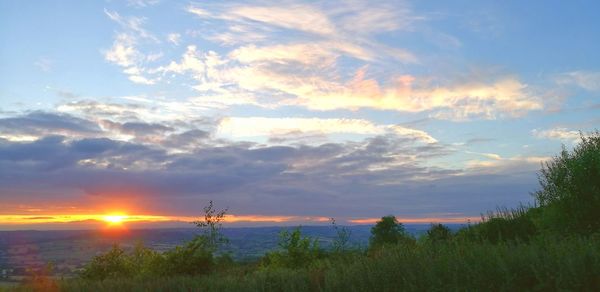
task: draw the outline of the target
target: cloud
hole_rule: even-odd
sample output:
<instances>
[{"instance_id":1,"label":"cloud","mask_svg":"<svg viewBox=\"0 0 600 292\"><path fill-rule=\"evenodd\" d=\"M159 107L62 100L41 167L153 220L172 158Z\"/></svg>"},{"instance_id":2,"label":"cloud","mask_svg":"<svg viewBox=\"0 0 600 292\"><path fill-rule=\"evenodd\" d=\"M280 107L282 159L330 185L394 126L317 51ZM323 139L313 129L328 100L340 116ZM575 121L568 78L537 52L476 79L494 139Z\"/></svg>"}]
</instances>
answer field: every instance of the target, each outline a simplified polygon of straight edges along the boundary
<instances>
[{"instance_id":1,"label":"cloud","mask_svg":"<svg viewBox=\"0 0 600 292\"><path fill-rule=\"evenodd\" d=\"M356 1L342 3L324 2L301 3L289 2L273 5L255 5L244 3L193 3L184 10L198 19L204 31L188 30L188 35L193 37L197 35L225 46L208 50L196 45L188 45L179 60L172 60L160 65L147 63L148 55L140 52L137 44L142 41L158 42L143 26L145 18L125 17L113 11L105 11L106 15L121 26L123 31L116 38L112 49L106 52L106 59L120 66L132 82L149 85L160 83L184 85L198 91L198 95L187 99L187 104L206 110L220 110L234 106L249 105L272 109L288 106L301 107L319 111L372 109L416 113L424 112L432 118L457 121L519 117L546 107L547 94L512 75L488 73L456 77L410 74L397 69L420 65L422 59L405 47L393 47L378 40L380 34L413 32L418 24L428 21L427 17L417 14L407 2L366 4ZM167 40L176 45L180 44L181 33L173 32L167 35ZM189 85L189 78L193 79L196 84ZM439 33L428 29L431 34Z\"/></svg>"},{"instance_id":2,"label":"cloud","mask_svg":"<svg viewBox=\"0 0 600 292\"><path fill-rule=\"evenodd\" d=\"M414 112L437 110L433 116L442 119L463 120L475 117L493 119L500 115L517 116L529 111L542 109L543 105L539 98L527 91L527 86L514 78L508 77L502 78L490 84L476 82L446 86L419 84L415 77L407 75L398 77L392 86L382 88L377 81L365 78L366 71L360 69L351 81L342 86L335 85L301 96L293 103L305 105L309 108L320 110L373 108L378 109Z\"/></svg>"},{"instance_id":3,"label":"cloud","mask_svg":"<svg viewBox=\"0 0 600 292\"><path fill-rule=\"evenodd\" d=\"M600 72L580 71L573 71L556 76L556 82L561 85L574 85L589 91L600 91Z\"/></svg>"},{"instance_id":4,"label":"cloud","mask_svg":"<svg viewBox=\"0 0 600 292\"><path fill-rule=\"evenodd\" d=\"M188 12L203 18L214 18L241 22L242 21L250 21L287 29L299 30L310 33L329 35L335 33L335 28L326 15L312 6L306 5L293 4L286 7L270 6L232 6L223 14L214 14L207 11L196 6L189 6L187 9Z\"/></svg>"},{"instance_id":5,"label":"cloud","mask_svg":"<svg viewBox=\"0 0 600 292\"><path fill-rule=\"evenodd\" d=\"M151 85L157 81L143 76L146 70L144 66L149 62L153 62L157 60L162 56L162 52L146 54L141 52L138 48L140 42L146 40L156 43L161 42L155 36L143 28L145 18L133 17L122 17L119 13L112 11L104 10L105 14L113 21L117 23L122 27L123 31L117 34L111 48L103 52L104 56L106 60L123 68L123 72L128 75L128 79L133 82L138 84Z\"/></svg>"},{"instance_id":6,"label":"cloud","mask_svg":"<svg viewBox=\"0 0 600 292\"><path fill-rule=\"evenodd\" d=\"M412 12L407 6L400 9L383 4L376 4L364 5L357 2L346 2L341 5L324 2L310 5L304 4L289 3L285 5L259 6L235 4L235 5L210 6L211 11L201 8L197 5L189 6L186 10L190 13L208 20L215 19L229 23L229 29L205 38L227 45L257 42L271 43L277 42L284 47L292 42L319 47L319 50L330 50L365 60L373 60L382 58L389 55L402 62L412 63L417 61L416 56L404 49L388 47L371 38L369 33L391 31L404 28L417 17L409 16ZM283 38L279 41L275 40L279 29L295 32L293 38L289 39Z\"/></svg>"},{"instance_id":7,"label":"cloud","mask_svg":"<svg viewBox=\"0 0 600 292\"><path fill-rule=\"evenodd\" d=\"M523 171L523 162L532 167L534 158L495 159L496 164L472 163L465 169L432 166L431 158L450 158L456 150L437 141L425 132L396 125L379 125L363 120L309 119L281 119L241 118L233 123L255 122L261 133L299 128L293 123L302 124L304 129L330 133L343 132L368 132L365 138L349 141L306 143L299 140L293 145L273 145L223 139L216 135L220 123L215 120L213 130L189 129L193 125L200 125L209 121L183 123L173 120L167 123L151 123L140 121L89 120L58 113L36 113L1 119L0 124L7 129L18 123L20 131L40 135L35 141L20 141L0 140L0 201L11 203L10 194L17 194L34 208L52 201L68 201L80 207L93 201L96 206L126 199L145 213L190 215L198 212L197 207L210 198L231 208L235 213L300 216L338 216L353 214L354 218L373 217L389 213L412 217L429 212L451 211L476 214L501 202L514 205L520 200L526 200L530 191L533 171ZM106 112L108 116L125 108L87 103L80 109ZM119 133L135 137L127 140L117 139ZM268 128L270 123L281 126Z\"/></svg>"},{"instance_id":8,"label":"cloud","mask_svg":"<svg viewBox=\"0 0 600 292\"><path fill-rule=\"evenodd\" d=\"M540 168L540 166L543 162L547 161L552 157L540 156L519 156L504 158L496 154L491 154L482 153L491 160L471 160L466 163L468 170L472 172L492 174L495 173L506 173L509 171L515 171L533 173Z\"/></svg>"},{"instance_id":9,"label":"cloud","mask_svg":"<svg viewBox=\"0 0 600 292\"><path fill-rule=\"evenodd\" d=\"M308 135L323 137L329 134L351 134L367 136L390 134L414 138L426 143L436 143L437 140L424 131L404 127L397 125L378 125L363 119L332 119L310 118L276 118L254 117L228 117L220 120L217 132L220 135L224 135L238 139L242 138L261 136L269 137L273 141L277 141L279 137L284 136L295 135L296 140L301 134L305 137ZM285 141L285 139L278 141Z\"/></svg>"},{"instance_id":10,"label":"cloud","mask_svg":"<svg viewBox=\"0 0 600 292\"><path fill-rule=\"evenodd\" d=\"M284 134L295 131L310 132L320 132L325 134L338 133L369 134L382 134L385 130L366 120L352 119L330 119L308 118L276 118L254 117L229 117L221 120L219 124L219 132L238 137L266 136Z\"/></svg>"},{"instance_id":11,"label":"cloud","mask_svg":"<svg viewBox=\"0 0 600 292\"><path fill-rule=\"evenodd\" d=\"M531 131L532 135L538 138L548 139L552 139L575 142L580 139L580 132L572 130L562 127L555 127L555 128L543 130L535 129Z\"/></svg>"},{"instance_id":12,"label":"cloud","mask_svg":"<svg viewBox=\"0 0 600 292\"><path fill-rule=\"evenodd\" d=\"M177 33L169 33L167 36L167 40L173 44L177 46L180 44L181 40L181 34Z\"/></svg>"},{"instance_id":13,"label":"cloud","mask_svg":"<svg viewBox=\"0 0 600 292\"><path fill-rule=\"evenodd\" d=\"M159 0L127 0L127 4L128 6L132 6L138 8L143 8L156 5L157 4L161 1Z\"/></svg>"},{"instance_id":14,"label":"cloud","mask_svg":"<svg viewBox=\"0 0 600 292\"><path fill-rule=\"evenodd\" d=\"M155 81L154 80L150 80L142 76L136 75L130 75L128 79L135 83L142 84L151 85L155 83Z\"/></svg>"},{"instance_id":15,"label":"cloud","mask_svg":"<svg viewBox=\"0 0 600 292\"><path fill-rule=\"evenodd\" d=\"M54 61L45 57L40 57L34 64L34 65L44 72L50 72L52 69L54 62Z\"/></svg>"},{"instance_id":16,"label":"cloud","mask_svg":"<svg viewBox=\"0 0 600 292\"><path fill-rule=\"evenodd\" d=\"M189 46L179 62L173 62L151 71L157 73L166 73L189 74L200 83L193 88L204 93L203 98L196 100L200 103L205 102L207 106L214 106L216 101L224 106L240 104L250 104L271 108L290 105L305 107L312 110L331 110L342 109L357 110L365 108L411 112L421 112L430 111L433 118L455 120L467 120L475 118L491 119L521 116L530 111L543 109L544 105L534 89L512 76L499 76L480 81L464 81L460 83L437 82L432 78L419 78L409 75L395 76L386 84L369 77L367 67L359 68L352 79L343 82L335 69L339 57L343 54L334 46L327 46L317 43L297 43L291 44L258 47L254 45L241 46L233 50L225 57L213 51L201 52L194 46ZM357 57L369 58L368 54L356 51Z\"/></svg>"},{"instance_id":17,"label":"cloud","mask_svg":"<svg viewBox=\"0 0 600 292\"><path fill-rule=\"evenodd\" d=\"M331 11L340 18L339 24L345 31L349 31L361 34L366 34L376 32L384 32L400 30L406 30L411 29L414 22L424 18L416 16L412 10L405 2L397 1L389 1L386 3L377 3L377 6L370 3L358 1L345 2L346 5L337 5L337 7L330 7Z\"/></svg>"},{"instance_id":18,"label":"cloud","mask_svg":"<svg viewBox=\"0 0 600 292\"><path fill-rule=\"evenodd\" d=\"M35 111L22 116L12 117L0 118L0 137L11 141L34 140L47 135L66 135L80 137L86 135L99 133L101 130L98 125L92 122L67 115L39 111Z\"/></svg>"},{"instance_id":19,"label":"cloud","mask_svg":"<svg viewBox=\"0 0 600 292\"><path fill-rule=\"evenodd\" d=\"M223 48L203 51L194 45L189 45L179 61L174 60L157 67L144 68L134 43L151 35L142 28L143 19L125 18L114 12L105 11L107 15L126 30L125 36L118 37L107 58L123 67L132 82L143 84L154 84L162 79L179 82L175 76L188 76L197 82L192 87L202 95L189 99L190 103L205 109L220 109L247 104L271 109L286 106L304 107L310 110L328 111L340 109L350 110L371 109L418 113L427 112L432 118L448 120L492 119L523 116L529 112L544 109L544 103L539 90L510 75L495 75L452 81L443 76L422 76L394 73L383 78L380 70L368 70L384 61L418 65L420 59L405 48L391 47L375 40L375 35L395 31L411 31L415 23L427 20L412 11L411 7L405 3L385 4L368 5L358 2L348 2L343 5L321 2L298 4L290 2L282 5L214 4L192 4L184 10L203 20L203 25L230 39L240 35L238 42L221 41L233 46L230 50ZM353 77L339 72L347 57L363 65L355 69ZM172 32L167 39L178 45L180 35ZM255 33L257 38L252 37L244 42L244 36ZM290 33L291 39L280 33L281 29ZM131 40L127 35L139 35Z\"/></svg>"},{"instance_id":20,"label":"cloud","mask_svg":"<svg viewBox=\"0 0 600 292\"><path fill-rule=\"evenodd\" d=\"M146 20L145 18L135 17L122 17L119 13L114 11L110 11L105 9L104 11L107 16L113 21L117 23L123 27L126 30L133 33L138 37L152 40L156 42L160 41L153 35L143 28L144 23Z\"/></svg>"}]
</instances>

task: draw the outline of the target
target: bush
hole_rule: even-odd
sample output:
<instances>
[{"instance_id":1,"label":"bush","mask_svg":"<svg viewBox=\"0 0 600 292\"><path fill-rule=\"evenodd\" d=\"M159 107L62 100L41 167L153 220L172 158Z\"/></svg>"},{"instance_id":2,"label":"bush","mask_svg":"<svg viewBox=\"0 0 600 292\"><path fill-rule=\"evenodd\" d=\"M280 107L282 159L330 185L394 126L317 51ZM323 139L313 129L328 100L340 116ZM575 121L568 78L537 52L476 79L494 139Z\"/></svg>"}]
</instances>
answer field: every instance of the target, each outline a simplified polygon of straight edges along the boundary
<instances>
[{"instance_id":1,"label":"bush","mask_svg":"<svg viewBox=\"0 0 600 292\"><path fill-rule=\"evenodd\" d=\"M444 242L452 239L453 235L451 231L448 227L438 223L439 224L431 224L430 228L427 232L427 240L434 243Z\"/></svg>"},{"instance_id":2,"label":"bush","mask_svg":"<svg viewBox=\"0 0 600 292\"><path fill-rule=\"evenodd\" d=\"M284 230L280 233L279 244L281 251L272 252L266 254L263 260L263 266L270 267L275 267L296 268L305 267L317 259L323 254L319 247L318 240L310 237L303 237L299 226L291 232Z\"/></svg>"},{"instance_id":3,"label":"bush","mask_svg":"<svg viewBox=\"0 0 600 292\"><path fill-rule=\"evenodd\" d=\"M545 228L549 229L587 234L600 230L600 180L600 134L597 130L586 137L582 133L580 143L570 152L563 146L562 153L543 165L539 177L541 188L533 194L539 204L543 209L541 222Z\"/></svg>"},{"instance_id":4,"label":"bush","mask_svg":"<svg viewBox=\"0 0 600 292\"><path fill-rule=\"evenodd\" d=\"M82 278L90 280L103 280L109 278L125 278L156 275L162 270L164 260L161 254L145 247L140 243L138 243L131 254L127 254L120 246L115 245L106 253L95 257L84 267L81 273Z\"/></svg>"},{"instance_id":5,"label":"bush","mask_svg":"<svg viewBox=\"0 0 600 292\"><path fill-rule=\"evenodd\" d=\"M536 208L530 208L522 205L518 208L512 209L499 209L495 212L489 212L486 217L483 217L481 223L463 228L457 232L456 239L461 240L487 242L494 244L509 241L528 241L539 233L534 220L539 216Z\"/></svg>"},{"instance_id":6,"label":"bush","mask_svg":"<svg viewBox=\"0 0 600 292\"><path fill-rule=\"evenodd\" d=\"M213 254L203 237L199 237L183 246L178 246L173 249L166 252L165 255L165 273L172 275L196 275L209 273L214 268L214 261Z\"/></svg>"}]
</instances>

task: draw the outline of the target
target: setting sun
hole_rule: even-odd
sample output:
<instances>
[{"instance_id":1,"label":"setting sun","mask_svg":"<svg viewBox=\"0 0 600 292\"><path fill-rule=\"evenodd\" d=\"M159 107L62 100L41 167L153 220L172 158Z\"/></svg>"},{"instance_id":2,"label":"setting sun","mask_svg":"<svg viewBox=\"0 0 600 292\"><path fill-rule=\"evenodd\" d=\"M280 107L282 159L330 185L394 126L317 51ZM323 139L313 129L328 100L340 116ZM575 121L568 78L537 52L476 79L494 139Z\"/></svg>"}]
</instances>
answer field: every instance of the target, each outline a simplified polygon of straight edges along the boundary
<instances>
[{"instance_id":1,"label":"setting sun","mask_svg":"<svg viewBox=\"0 0 600 292\"><path fill-rule=\"evenodd\" d=\"M129 217L125 215L107 215L103 217L103 220L111 224L120 224Z\"/></svg>"}]
</instances>

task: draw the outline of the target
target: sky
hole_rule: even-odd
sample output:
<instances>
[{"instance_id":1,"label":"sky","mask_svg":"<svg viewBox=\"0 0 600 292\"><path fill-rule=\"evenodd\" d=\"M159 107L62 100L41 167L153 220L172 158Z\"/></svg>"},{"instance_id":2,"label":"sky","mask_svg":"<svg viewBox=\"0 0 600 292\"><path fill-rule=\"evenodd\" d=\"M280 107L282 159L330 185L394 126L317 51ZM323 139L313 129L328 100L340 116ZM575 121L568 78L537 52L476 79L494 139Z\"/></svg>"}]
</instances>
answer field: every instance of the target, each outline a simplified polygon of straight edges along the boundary
<instances>
[{"instance_id":1,"label":"sky","mask_svg":"<svg viewBox=\"0 0 600 292\"><path fill-rule=\"evenodd\" d=\"M325 224L330 216L342 224L370 223L389 213L404 222L474 222L486 211L532 203L540 165L565 148L573 147L581 134L600 126L600 1L179 1L147 0L63 1L0 0L0 229L97 227L119 216L142 226L174 226L200 215L211 199L218 209L228 208L227 223L243 226L301 224Z\"/></svg>"}]
</instances>

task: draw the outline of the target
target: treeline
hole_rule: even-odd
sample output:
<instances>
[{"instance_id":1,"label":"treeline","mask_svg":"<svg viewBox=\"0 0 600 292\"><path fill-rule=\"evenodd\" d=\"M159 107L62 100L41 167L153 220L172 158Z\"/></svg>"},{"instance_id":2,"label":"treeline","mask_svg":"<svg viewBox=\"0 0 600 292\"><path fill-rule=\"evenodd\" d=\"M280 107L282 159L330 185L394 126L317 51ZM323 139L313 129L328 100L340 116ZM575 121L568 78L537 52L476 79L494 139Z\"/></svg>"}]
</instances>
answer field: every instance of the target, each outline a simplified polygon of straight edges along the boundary
<instances>
[{"instance_id":1,"label":"treeline","mask_svg":"<svg viewBox=\"0 0 600 292\"><path fill-rule=\"evenodd\" d=\"M509 209L501 209L487 214L482 222L453 232L443 224L433 224L426 234L418 238L413 238L393 216L384 216L372 229L368 248L357 248L349 245L349 230L332 223L338 234L329 248L320 248L317 239L302 235L300 227L280 233L279 249L268 253L258 261L249 263L234 262L227 254L218 253L221 245L228 241L221 233L221 224L225 211L216 212L211 202L205 209L205 217L195 223L204 231L193 240L168 252L159 253L138 244L130 254L117 246L105 254L95 257L83 270L78 278L56 282L40 280L21 289L50 288L72 291L145 291L154 290L177 291L424 291L464 290L469 291L555 291L560 290L597 291L600 286L600 135L597 131L587 136L582 135L580 143L570 152L565 147L560 154L542 166L539 176L540 188L534 194L536 205Z\"/></svg>"}]
</instances>

